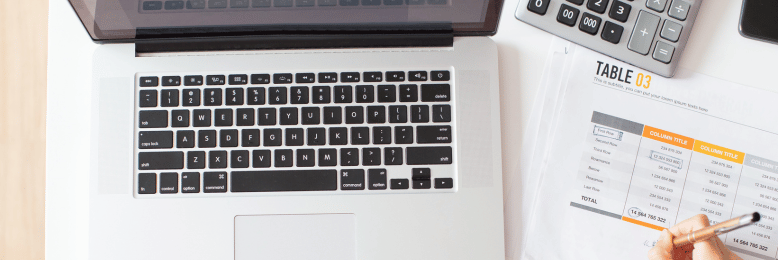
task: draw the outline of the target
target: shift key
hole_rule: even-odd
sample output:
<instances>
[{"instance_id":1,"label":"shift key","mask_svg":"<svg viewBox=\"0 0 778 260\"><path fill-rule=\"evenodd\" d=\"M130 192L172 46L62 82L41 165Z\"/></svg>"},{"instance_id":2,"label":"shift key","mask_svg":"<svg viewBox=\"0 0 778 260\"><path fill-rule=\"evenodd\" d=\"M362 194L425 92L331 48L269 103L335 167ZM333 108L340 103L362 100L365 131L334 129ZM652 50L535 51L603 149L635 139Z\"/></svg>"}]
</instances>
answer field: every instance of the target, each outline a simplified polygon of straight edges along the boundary
<instances>
[{"instance_id":1,"label":"shift key","mask_svg":"<svg viewBox=\"0 0 778 260\"><path fill-rule=\"evenodd\" d=\"M184 153L176 151L177 152L140 152L138 155L138 169L142 170L175 169L183 169L184 163Z\"/></svg>"},{"instance_id":2,"label":"shift key","mask_svg":"<svg viewBox=\"0 0 778 260\"><path fill-rule=\"evenodd\" d=\"M408 165L423 165L446 164L452 164L452 147L408 147L406 151L407 151L407 157L406 157Z\"/></svg>"}]
</instances>

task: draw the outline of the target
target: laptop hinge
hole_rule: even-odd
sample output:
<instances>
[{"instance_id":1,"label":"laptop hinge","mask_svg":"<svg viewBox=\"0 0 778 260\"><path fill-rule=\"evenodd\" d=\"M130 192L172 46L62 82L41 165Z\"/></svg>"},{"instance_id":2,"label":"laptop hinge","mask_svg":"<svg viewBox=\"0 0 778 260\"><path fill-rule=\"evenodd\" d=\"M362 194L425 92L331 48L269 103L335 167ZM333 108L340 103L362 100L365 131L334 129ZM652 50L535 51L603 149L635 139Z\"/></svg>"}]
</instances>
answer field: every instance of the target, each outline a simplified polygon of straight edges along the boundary
<instances>
[{"instance_id":1,"label":"laptop hinge","mask_svg":"<svg viewBox=\"0 0 778 260\"><path fill-rule=\"evenodd\" d=\"M453 33L447 33L406 33L383 34L376 33L374 34L303 34L281 35L237 36L175 38L138 39L135 43L136 56L146 53L175 52L224 51L250 50L287 49L360 48L420 47L453 47Z\"/></svg>"}]
</instances>

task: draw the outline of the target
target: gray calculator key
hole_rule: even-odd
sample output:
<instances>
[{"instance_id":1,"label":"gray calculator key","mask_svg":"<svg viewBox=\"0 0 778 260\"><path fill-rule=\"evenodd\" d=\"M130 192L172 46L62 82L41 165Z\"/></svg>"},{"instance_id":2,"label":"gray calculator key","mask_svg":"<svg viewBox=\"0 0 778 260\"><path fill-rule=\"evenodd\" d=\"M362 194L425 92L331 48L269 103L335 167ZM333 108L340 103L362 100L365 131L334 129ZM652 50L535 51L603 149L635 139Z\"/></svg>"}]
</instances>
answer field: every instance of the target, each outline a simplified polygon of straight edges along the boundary
<instances>
[{"instance_id":1,"label":"gray calculator key","mask_svg":"<svg viewBox=\"0 0 778 260\"><path fill-rule=\"evenodd\" d=\"M682 21L686 19L688 12L692 5L687 2L680 0L673 0L668 12L669 16L678 19Z\"/></svg>"},{"instance_id":2,"label":"gray calculator key","mask_svg":"<svg viewBox=\"0 0 778 260\"><path fill-rule=\"evenodd\" d=\"M677 42L680 36L680 34L683 28L683 26L677 23L673 22L669 20L665 20L664 24L661 31L660 36L665 39L669 40L673 42Z\"/></svg>"},{"instance_id":3,"label":"gray calculator key","mask_svg":"<svg viewBox=\"0 0 778 260\"><path fill-rule=\"evenodd\" d=\"M657 16L642 10L641 10L637 19L636 25L634 27L628 45L629 49L641 54L644 55L648 54L655 34L658 26L661 19Z\"/></svg>"},{"instance_id":4,"label":"gray calculator key","mask_svg":"<svg viewBox=\"0 0 778 260\"><path fill-rule=\"evenodd\" d=\"M667 0L647 0L646 5L649 8L658 12L663 12L667 2Z\"/></svg>"},{"instance_id":5,"label":"gray calculator key","mask_svg":"<svg viewBox=\"0 0 778 260\"><path fill-rule=\"evenodd\" d=\"M653 55L653 58L658 61L660 61L664 63L670 63L674 51L674 47L666 43L659 41L656 45Z\"/></svg>"}]
</instances>

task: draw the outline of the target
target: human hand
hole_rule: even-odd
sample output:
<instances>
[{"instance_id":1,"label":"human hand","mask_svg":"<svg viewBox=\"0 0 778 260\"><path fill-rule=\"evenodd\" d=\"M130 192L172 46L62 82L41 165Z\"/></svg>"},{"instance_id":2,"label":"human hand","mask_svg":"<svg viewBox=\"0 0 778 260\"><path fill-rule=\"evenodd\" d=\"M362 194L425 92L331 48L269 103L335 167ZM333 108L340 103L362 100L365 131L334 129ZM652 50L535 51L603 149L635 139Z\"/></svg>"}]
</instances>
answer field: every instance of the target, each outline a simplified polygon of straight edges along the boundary
<instances>
[{"instance_id":1,"label":"human hand","mask_svg":"<svg viewBox=\"0 0 778 260\"><path fill-rule=\"evenodd\" d=\"M700 214L679 223L669 229L663 230L658 241L654 247L649 252L647 257L651 260L687 260L691 259L698 260L743 260L729 250L717 236L711 238L703 241L699 241L693 244L689 244L679 247L675 247L672 242L674 237L684 235L708 226L710 225L707 216Z\"/></svg>"}]
</instances>

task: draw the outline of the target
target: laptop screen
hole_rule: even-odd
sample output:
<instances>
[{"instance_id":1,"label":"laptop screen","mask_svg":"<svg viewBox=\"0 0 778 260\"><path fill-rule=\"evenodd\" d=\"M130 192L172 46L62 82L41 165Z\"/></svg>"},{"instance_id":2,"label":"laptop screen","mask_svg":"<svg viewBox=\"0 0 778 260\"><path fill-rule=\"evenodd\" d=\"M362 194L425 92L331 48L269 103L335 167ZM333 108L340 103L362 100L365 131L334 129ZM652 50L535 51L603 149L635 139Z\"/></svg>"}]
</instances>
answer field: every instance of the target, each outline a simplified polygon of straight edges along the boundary
<instances>
[{"instance_id":1,"label":"laptop screen","mask_svg":"<svg viewBox=\"0 0 778 260\"><path fill-rule=\"evenodd\" d=\"M230 35L333 33L385 32L400 33L410 31L451 31L456 35L493 35L496 29L503 0L69 0L94 41L119 41L128 42L137 39L172 37L196 37Z\"/></svg>"}]
</instances>

